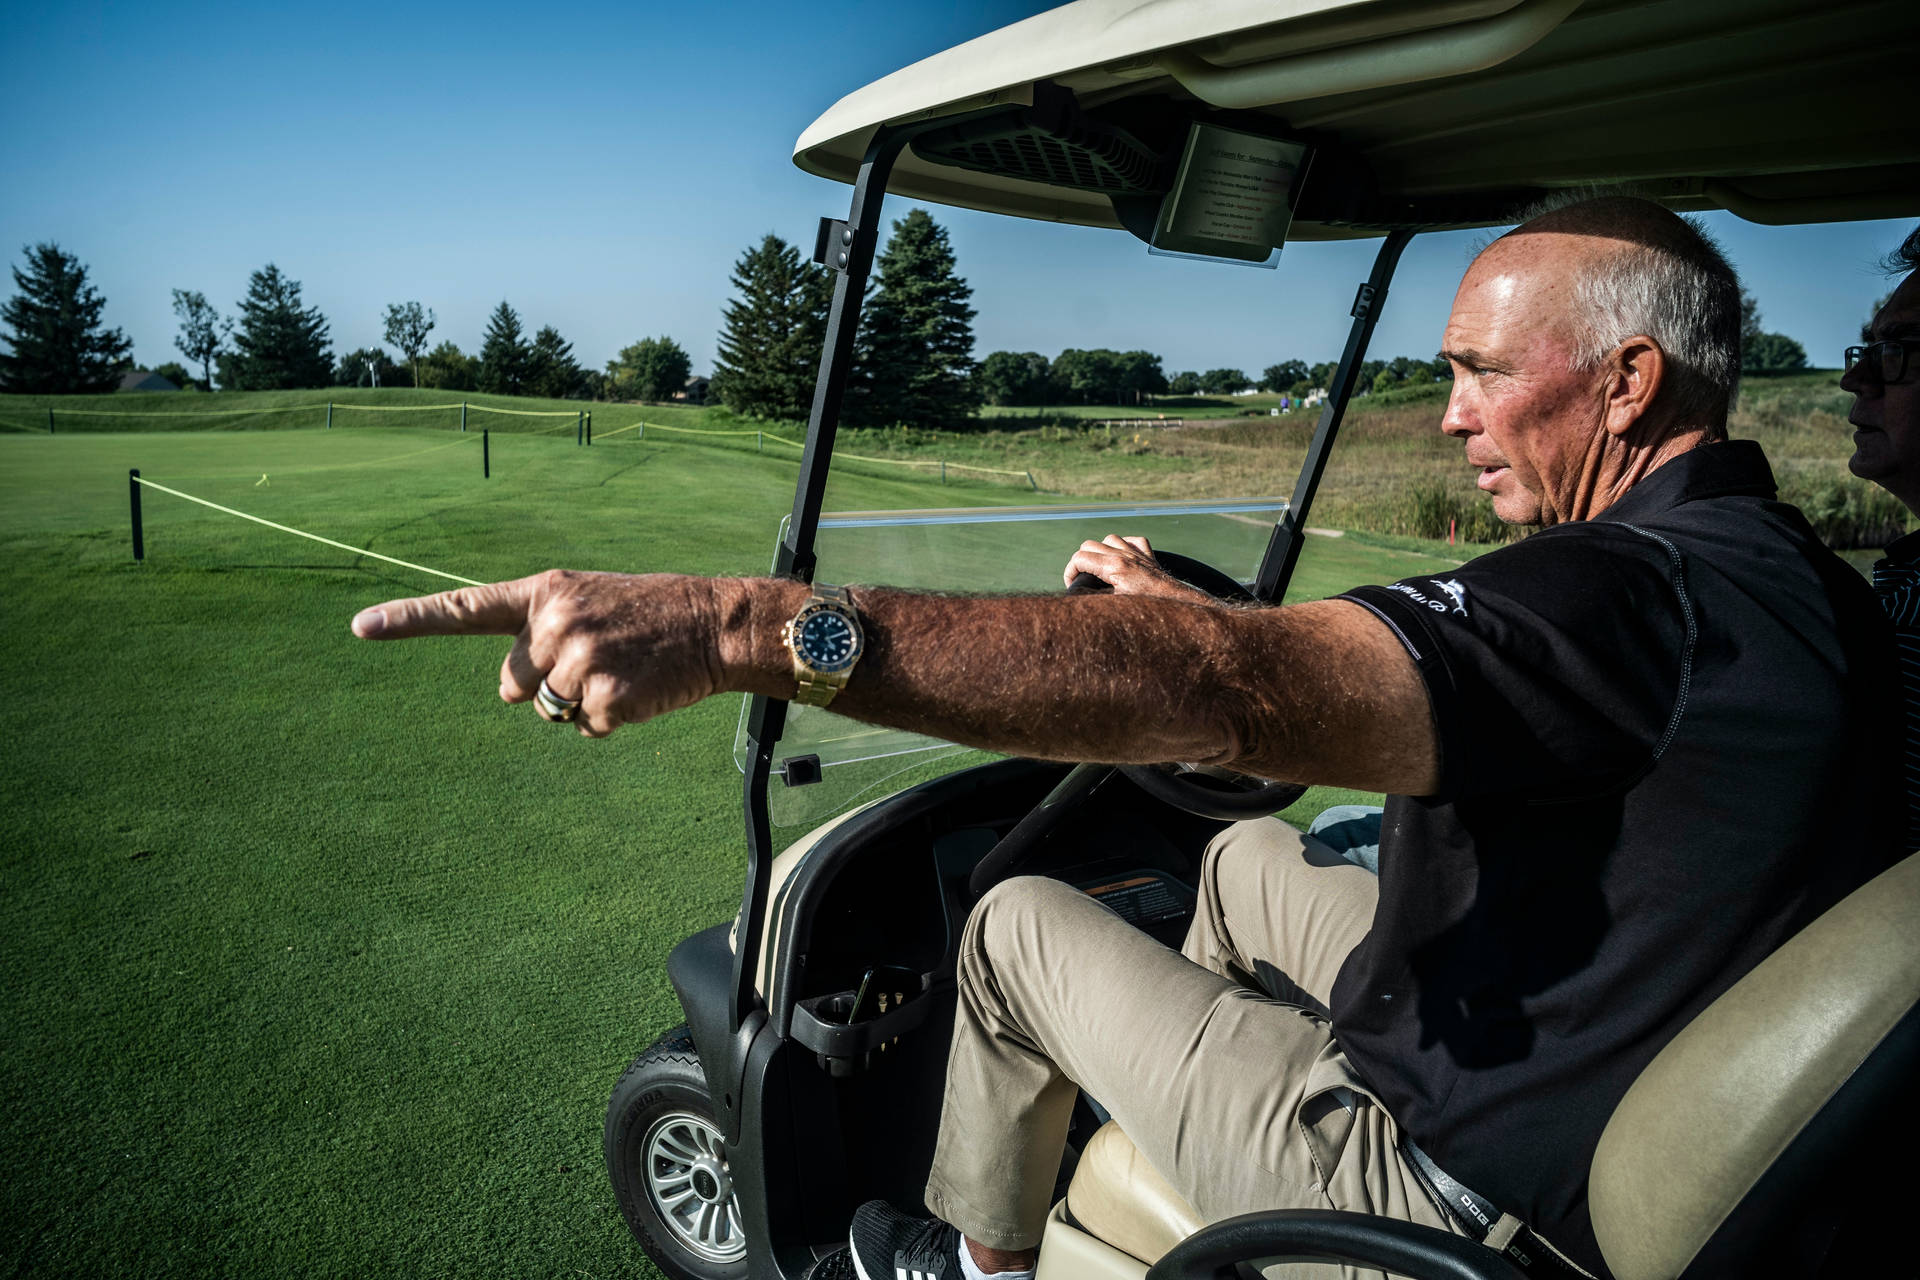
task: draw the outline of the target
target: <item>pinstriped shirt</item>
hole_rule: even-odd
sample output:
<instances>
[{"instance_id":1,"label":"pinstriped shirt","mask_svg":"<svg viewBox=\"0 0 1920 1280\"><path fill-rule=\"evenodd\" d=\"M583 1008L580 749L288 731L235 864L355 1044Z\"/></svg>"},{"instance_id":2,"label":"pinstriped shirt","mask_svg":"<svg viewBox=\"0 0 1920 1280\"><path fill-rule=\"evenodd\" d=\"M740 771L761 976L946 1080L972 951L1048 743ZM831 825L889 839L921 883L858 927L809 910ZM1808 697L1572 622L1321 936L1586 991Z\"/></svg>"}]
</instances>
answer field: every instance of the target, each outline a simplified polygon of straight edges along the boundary
<instances>
[{"instance_id":1,"label":"pinstriped shirt","mask_svg":"<svg viewBox=\"0 0 1920 1280\"><path fill-rule=\"evenodd\" d=\"M1903 723L1903 849L1920 849L1920 533L1911 533L1886 547L1886 557L1874 563L1872 574L1874 589L1893 626L1902 686L1907 692Z\"/></svg>"}]
</instances>

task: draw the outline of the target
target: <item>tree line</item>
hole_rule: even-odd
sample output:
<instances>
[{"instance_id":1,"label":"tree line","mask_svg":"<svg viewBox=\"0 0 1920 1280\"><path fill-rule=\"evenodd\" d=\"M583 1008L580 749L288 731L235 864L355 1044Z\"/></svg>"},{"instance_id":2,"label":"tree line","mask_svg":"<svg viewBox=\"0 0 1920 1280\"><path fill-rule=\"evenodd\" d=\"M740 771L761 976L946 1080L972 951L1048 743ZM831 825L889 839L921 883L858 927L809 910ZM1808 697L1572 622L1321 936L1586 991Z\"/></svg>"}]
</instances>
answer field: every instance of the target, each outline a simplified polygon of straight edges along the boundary
<instances>
[{"instance_id":1,"label":"tree line","mask_svg":"<svg viewBox=\"0 0 1920 1280\"><path fill-rule=\"evenodd\" d=\"M398 354L398 360L383 347L361 348L334 357L329 323L318 308L305 305L301 284L270 263L251 274L246 293L226 316L199 291L174 288L171 299L179 327L174 343L191 366L169 361L153 369L182 387L263 390L403 384L448 390L581 399L664 399L684 389L690 370L689 356L671 337L647 338L626 347L601 371L583 367L558 329L544 324L530 336L512 305L503 300L490 317L479 354L470 356L449 340L428 349L436 314L416 300L389 304L383 314L383 338ZM0 388L19 393L68 394L112 391L133 365L130 343L122 331L104 326L105 297L88 281L85 264L50 242L29 247L12 277L19 292L0 309L11 354L0 354Z\"/></svg>"},{"instance_id":2,"label":"tree line","mask_svg":"<svg viewBox=\"0 0 1920 1280\"><path fill-rule=\"evenodd\" d=\"M1150 351L1066 348L1050 359L1039 352L996 351L975 362L971 290L959 271L948 233L918 207L895 222L867 287L841 419L851 425L970 426L980 405L1143 404L1151 397L1237 394L1255 389L1302 398L1328 386L1335 364L1280 359L1254 376L1233 368L1166 373L1160 356ZM692 366L687 352L669 336L645 338L623 349L599 371L582 365L557 327L542 324L530 337L519 314L505 299L492 311L477 355L444 340L429 348L435 313L416 300L388 304L382 316L385 347L360 348L334 359L326 317L304 303L301 284L270 263L254 272L232 315L223 316L200 291L173 289L177 348L199 372L173 362L154 370L187 387L259 390L412 382L413 386L565 399L665 400L685 391ZM739 415L799 421L809 414L836 277L770 233L734 263L709 393ZM112 390L133 364L125 333L104 326L105 301L76 256L44 242L27 248L12 274L18 293L0 309L11 354L0 354L0 389L53 395ZM1742 291L1742 368L1746 373L1784 373L1806 368L1805 352L1795 340L1763 329L1757 301ZM1450 378L1446 360L1400 357L1364 362L1357 386L1375 392Z\"/></svg>"}]
</instances>

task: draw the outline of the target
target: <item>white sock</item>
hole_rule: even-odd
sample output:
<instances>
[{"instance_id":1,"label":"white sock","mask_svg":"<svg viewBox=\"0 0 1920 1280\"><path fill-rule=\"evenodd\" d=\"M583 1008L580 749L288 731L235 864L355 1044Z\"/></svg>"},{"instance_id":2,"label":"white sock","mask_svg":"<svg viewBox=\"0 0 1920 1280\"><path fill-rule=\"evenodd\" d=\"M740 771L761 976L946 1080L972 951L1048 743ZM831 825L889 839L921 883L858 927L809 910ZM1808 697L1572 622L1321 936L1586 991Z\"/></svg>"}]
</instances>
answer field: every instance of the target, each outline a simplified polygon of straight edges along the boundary
<instances>
[{"instance_id":1,"label":"white sock","mask_svg":"<svg viewBox=\"0 0 1920 1280\"><path fill-rule=\"evenodd\" d=\"M957 1249L964 1280L1032 1280L1034 1269L1001 1271L989 1273L983 1271L975 1260L963 1235L958 1238Z\"/></svg>"}]
</instances>

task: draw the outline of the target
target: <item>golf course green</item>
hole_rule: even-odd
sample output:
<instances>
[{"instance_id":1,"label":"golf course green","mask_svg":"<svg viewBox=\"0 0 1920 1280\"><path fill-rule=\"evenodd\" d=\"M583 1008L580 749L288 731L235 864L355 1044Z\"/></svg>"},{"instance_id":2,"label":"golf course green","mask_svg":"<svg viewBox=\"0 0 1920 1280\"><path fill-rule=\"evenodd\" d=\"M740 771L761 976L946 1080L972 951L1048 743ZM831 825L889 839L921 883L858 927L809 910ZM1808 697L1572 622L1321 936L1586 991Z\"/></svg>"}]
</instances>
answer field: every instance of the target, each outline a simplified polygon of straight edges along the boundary
<instances>
[{"instance_id":1,"label":"golf course green","mask_svg":"<svg viewBox=\"0 0 1920 1280\"><path fill-rule=\"evenodd\" d=\"M468 579L513 577L547 568L764 572L797 472L793 456L635 434L583 448L567 433L493 435L484 479L477 431L336 428L0 435L0 552L7 659L1 679L0 958L10 976L0 1000L0 1077L9 1168L0 1197L0 1267L12 1274L422 1277L651 1274L615 1209L599 1153L606 1092L629 1058L680 1019L663 964L678 939L734 913L743 859L739 775L730 757L738 700L722 698L596 743L497 701L503 641L442 639L381 646L353 640L346 623L364 605L453 583L262 526L150 488L143 493L145 562L130 556L128 473L278 524ZM1298 586L1308 596L1440 567L1445 549L1348 537L1311 539ZM843 473L828 486L830 511L1047 501L1021 487Z\"/></svg>"}]
</instances>

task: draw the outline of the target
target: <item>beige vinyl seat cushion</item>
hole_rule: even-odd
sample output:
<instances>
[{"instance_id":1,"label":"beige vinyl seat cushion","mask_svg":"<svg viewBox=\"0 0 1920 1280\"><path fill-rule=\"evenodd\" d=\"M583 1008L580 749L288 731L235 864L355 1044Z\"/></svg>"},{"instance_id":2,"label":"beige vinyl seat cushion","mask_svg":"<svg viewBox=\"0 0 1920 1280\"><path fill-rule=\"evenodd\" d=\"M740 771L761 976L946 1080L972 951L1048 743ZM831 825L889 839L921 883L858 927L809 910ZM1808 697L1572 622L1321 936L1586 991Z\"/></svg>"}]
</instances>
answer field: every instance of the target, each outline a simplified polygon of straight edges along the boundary
<instances>
[{"instance_id":1,"label":"beige vinyl seat cushion","mask_svg":"<svg viewBox=\"0 0 1920 1280\"><path fill-rule=\"evenodd\" d=\"M1108 1122L1096 1132L1083 1151L1067 1192L1067 1212L1085 1231L1147 1264L1157 1261L1175 1245L1205 1224L1200 1214L1177 1193L1139 1151L1116 1123Z\"/></svg>"}]
</instances>

